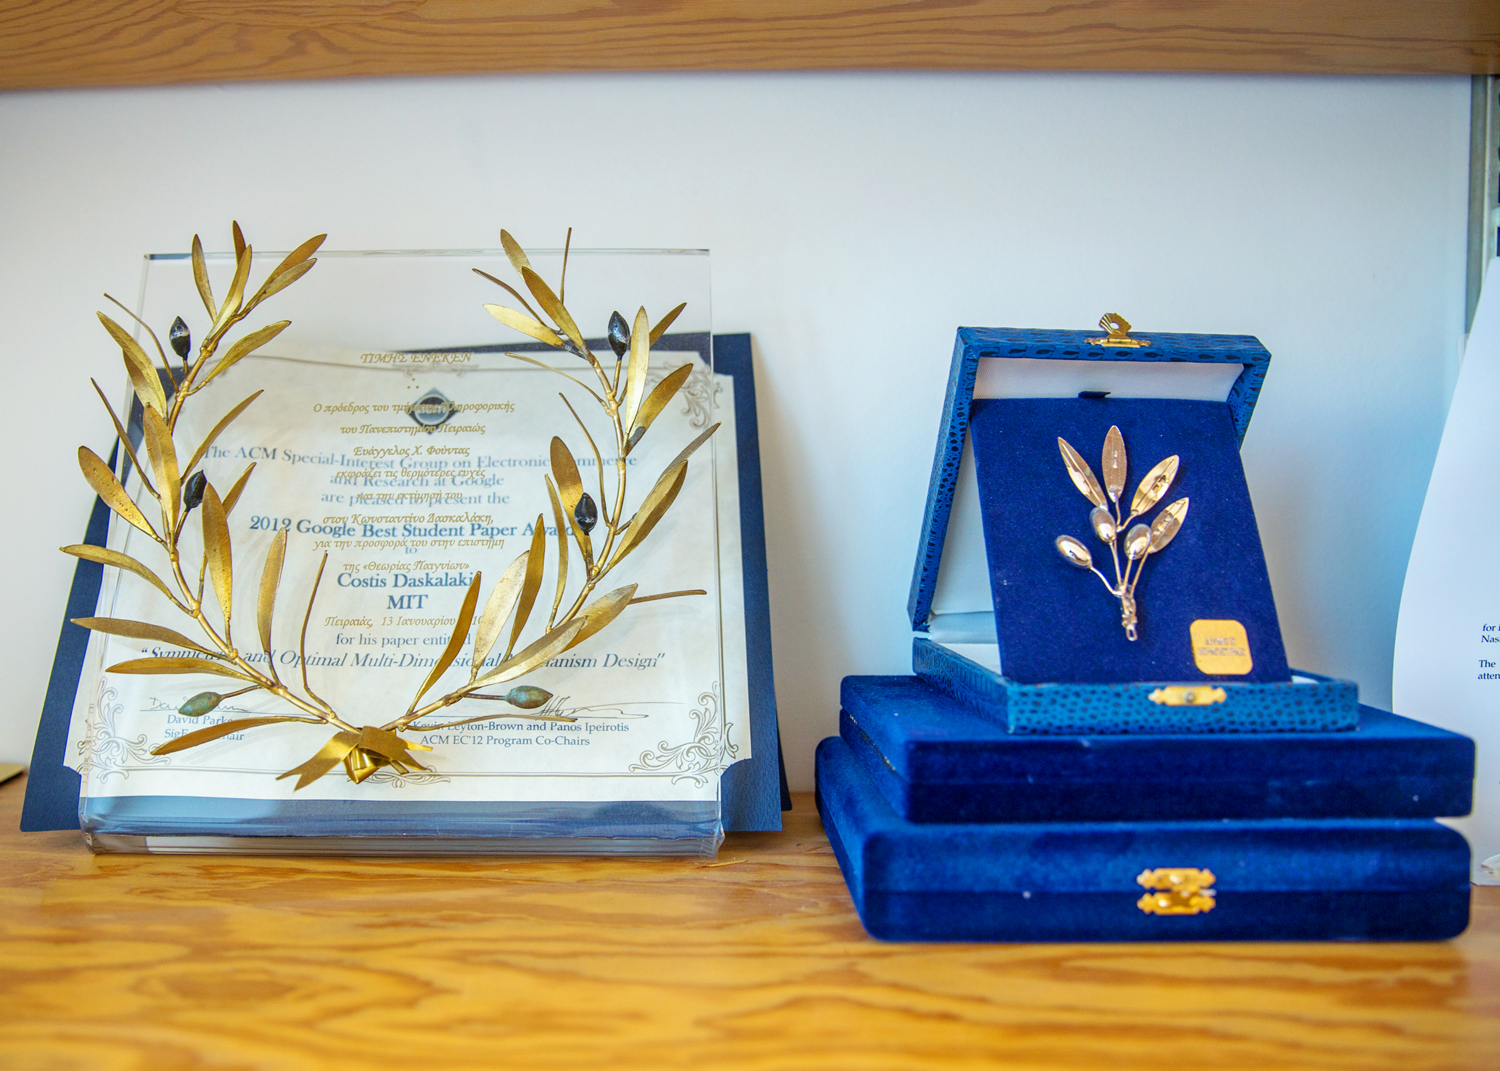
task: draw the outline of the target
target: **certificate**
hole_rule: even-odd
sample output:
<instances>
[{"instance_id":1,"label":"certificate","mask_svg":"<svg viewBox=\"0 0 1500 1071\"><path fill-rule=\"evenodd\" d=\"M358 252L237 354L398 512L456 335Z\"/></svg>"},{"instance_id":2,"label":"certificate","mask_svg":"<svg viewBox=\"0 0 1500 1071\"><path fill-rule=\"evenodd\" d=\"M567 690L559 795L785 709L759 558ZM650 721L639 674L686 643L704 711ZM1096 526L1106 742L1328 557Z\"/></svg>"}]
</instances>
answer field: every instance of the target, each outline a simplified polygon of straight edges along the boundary
<instances>
[{"instance_id":1,"label":"certificate","mask_svg":"<svg viewBox=\"0 0 1500 1071\"><path fill-rule=\"evenodd\" d=\"M1447 821L1467 837L1472 851L1472 879L1476 884L1500 885L1500 581L1488 566L1486 552L1500 519L1500 499L1493 493L1495 456L1500 447L1500 426L1495 419L1494 402L1500 381L1500 276L1493 264L1476 313L1417 528L1404 582L1397 626L1393 671L1393 707L1398 713L1473 737L1477 746L1472 815Z\"/></svg>"},{"instance_id":2,"label":"certificate","mask_svg":"<svg viewBox=\"0 0 1500 1071\"><path fill-rule=\"evenodd\" d=\"M179 506L154 529L116 508L107 552L130 566L106 570L75 702L66 761L82 775L85 823L108 833L120 815L155 813L176 833L194 832L193 813L287 815L255 826L254 835L336 835L347 831L308 805L350 803L385 818L378 831L402 835L401 810L430 816L453 804L466 815L549 816L547 836L572 836L567 817L585 815L586 836L615 836L603 815L616 803L638 831L642 806L702 821L717 805L720 773L750 752L742 579L739 567L733 378L713 374L705 331L701 351L673 349L607 369L588 353L462 348L347 347L300 341L264 345L201 383L172 426L181 472L162 469L159 418L147 409L142 442L119 468L124 491L148 519L159 508L157 485L183 487ZM234 820L211 819L196 831L233 834Z\"/></svg>"}]
</instances>

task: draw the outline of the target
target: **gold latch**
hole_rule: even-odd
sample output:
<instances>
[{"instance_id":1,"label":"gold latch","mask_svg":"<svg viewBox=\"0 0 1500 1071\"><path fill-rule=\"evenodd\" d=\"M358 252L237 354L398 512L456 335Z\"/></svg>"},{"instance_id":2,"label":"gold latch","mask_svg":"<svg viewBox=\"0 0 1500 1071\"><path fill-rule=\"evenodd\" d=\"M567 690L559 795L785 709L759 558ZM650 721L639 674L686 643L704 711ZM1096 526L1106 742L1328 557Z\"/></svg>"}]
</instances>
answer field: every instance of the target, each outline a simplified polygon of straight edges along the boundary
<instances>
[{"instance_id":1,"label":"gold latch","mask_svg":"<svg viewBox=\"0 0 1500 1071\"><path fill-rule=\"evenodd\" d=\"M1157 868L1144 870L1135 880L1149 891L1137 901L1137 907L1145 913L1160 915L1193 915L1212 910L1216 906L1215 891L1209 888L1216 880L1215 875L1207 869L1189 868Z\"/></svg>"},{"instance_id":2,"label":"gold latch","mask_svg":"<svg viewBox=\"0 0 1500 1071\"><path fill-rule=\"evenodd\" d=\"M1201 685L1188 686L1176 685L1154 689L1148 696L1150 701L1157 704L1177 707L1186 706L1207 706L1226 701L1227 695L1223 688Z\"/></svg>"},{"instance_id":3,"label":"gold latch","mask_svg":"<svg viewBox=\"0 0 1500 1071\"><path fill-rule=\"evenodd\" d=\"M1151 346L1151 341L1130 337L1131 323L1116 313L1107 313L1099 320L1099 326L1107 332L1106 337L1086 339L1088 343L1106 347L1140 348Z\"/></svg>"}]
</instances>

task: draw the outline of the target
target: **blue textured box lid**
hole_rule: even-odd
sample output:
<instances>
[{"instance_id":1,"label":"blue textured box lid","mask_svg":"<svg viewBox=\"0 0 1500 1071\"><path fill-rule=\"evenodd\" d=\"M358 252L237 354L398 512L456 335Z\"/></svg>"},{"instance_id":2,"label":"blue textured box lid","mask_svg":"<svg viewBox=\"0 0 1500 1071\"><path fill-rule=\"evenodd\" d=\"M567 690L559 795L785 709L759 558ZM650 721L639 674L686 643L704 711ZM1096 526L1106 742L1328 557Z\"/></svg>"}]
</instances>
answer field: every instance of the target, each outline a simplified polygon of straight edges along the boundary
<instances>
[{"instance_id":1,"label":"blue textured box lid","mask_svg":"<svg viewBox=\"0 0 1500 1071\"><path fill-rule=\"evenodd\" d=\"M1471 805L1475 744L1467 737L1366 706L1359 707L1359 728L1347 732L1291 733L1028 736L1014 734L914 676L848 676L841 685L841 736L897 814L911 822L1009 822L1311 817L1426 817L1467 815Z\"/></svg>"},{"instance_id":2,"label":"blue textured box lid","mask_svg":"<svg viewBox=\"0 0 1500 1071\"><path fill-rule=\"evenodd\" d=\"M1358 725L1358 687L1352 682L1300 671L1284 682L1246 683L1223 681L1205 686L1166 681L1128 681L1108 683L1019 683L1000 674L997 644L937 643L917 633L913 639L912 672L1014 734L1108 734L1325 732L1353 730Z\"/></svg>"},{"instance_id":3,"label":"blue textured box lid","mask_svg":"<svg viewBox=\"0 0 1500 1071\"><path fill-rule=\"evenodd\" d=\"M1308 819L1088 823L918 824L905 821L894 812L841 739L822 741L817 754L817 804L863 924L874 936L896 940L1118 941L1209 940L1442 940L1461 933L1469 920L1468 847L1461 835L1432 820ZM1141 909L1145 877L1157 868L1193 868L1212 872L1213 905L1192 914L1154 914Z\"/></svg>"},{"instance_id":4,"label":"blue textured box lid","mask_svg":"<svg viewBox=\"0 0 1500 1071\"><path fill-rule=\"evenodd\" d=\"M995 613L969 433L972 404L976 398L1067 398L1084 407L1080 392L1107 393L1110 399L1167 399L1223 403L1230 424L1229 439L1242 440L1271 356L1254 337L1136 332L1150 347L1125 349L1090 344L1101 332L961 328L957 335L908 609L913 629L929 632L936 642L995 642ZM1274 679L1286 680L1278 629L1273 644L1263 649ZM1136 478L1158 459L1136 453L1131 464ZM1098 444L1079 444L1088 457L1097 452ZM1103 590L1093 592L1102 601L1111 601Z\"/></svg>"}]
</instances>

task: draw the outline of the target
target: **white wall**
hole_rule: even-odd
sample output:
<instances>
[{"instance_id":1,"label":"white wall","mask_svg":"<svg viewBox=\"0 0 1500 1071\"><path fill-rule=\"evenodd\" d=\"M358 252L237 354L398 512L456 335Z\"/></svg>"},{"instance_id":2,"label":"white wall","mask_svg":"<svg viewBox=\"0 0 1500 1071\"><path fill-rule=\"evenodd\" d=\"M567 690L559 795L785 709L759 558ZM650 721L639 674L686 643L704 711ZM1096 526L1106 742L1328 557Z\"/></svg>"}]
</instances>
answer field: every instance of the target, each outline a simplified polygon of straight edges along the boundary
<instances>
[{"instance_id":1,"label":"white wall","mask_svg":"<svg viewBox=\"0 0 1500 1071\"><path fill-rule=\"evenodd\" d=\"M133 298L143 252L183 249L194 230L220 249L236 216L259 249L285 248L321 229L333 248L492 246L502 225L531 245L555 245L568 224L585 246L710 246L717 329L755 333L779 702L793 787L810 787L813 744L835 730L840 676L909 670L904 608L954 330L959 324L1087 328L1106 310L1122 312L1142 329L1258 334L1275 357L1244 451L1293 664L1358 678L1369 701L1385 703L1402 575L1455 370L1463 310L1469 85L1466 79L968 74L508 76L0 95L0 350L10 417L0 428L3 481L0 760L27 760L73 564L55 549L80 537L90 500L72 459L80 441L103 449L109 437L87 376L117 377L119 356L92 316L104 289Z\"/></svg>"}]
</instances>

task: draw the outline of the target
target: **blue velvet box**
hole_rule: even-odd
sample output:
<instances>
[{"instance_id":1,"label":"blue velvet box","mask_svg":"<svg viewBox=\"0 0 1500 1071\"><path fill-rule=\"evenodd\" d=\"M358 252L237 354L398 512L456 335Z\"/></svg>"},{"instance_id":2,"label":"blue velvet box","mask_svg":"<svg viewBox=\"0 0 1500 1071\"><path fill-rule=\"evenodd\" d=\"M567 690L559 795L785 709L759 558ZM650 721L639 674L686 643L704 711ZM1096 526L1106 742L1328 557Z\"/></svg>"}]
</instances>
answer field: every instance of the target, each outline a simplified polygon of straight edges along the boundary
<instances>
[{"instance_id":1,"label":"blue velvet box","mask_svg":"<svg viewBox=\"0 0 1500 1071\"><path fill-rule=\"evenodd\" d=\"M1466 815L1471 807L1475 748L1470 738L1366 706L1360 707L1359 727L1349 732L1307 733L1031 736L1014 735L914 676L849 676L842 685L840 737L896 814L914 823L1159 821L1258 818L1422 818Z\"/></svg>"},{"instance_id":2,"label":"blue velvet box","mask_svg":"<svg viewBox=\"0 0 1500 1071\"><path fill-rule=\"evenodd\" d=\"M962 328L958 332L909 607L915 637L913 670L1015 733L1323 732L1353 729L1359 723L1357 690L1352 683L1289 672L1239 450L1271 355L1250 336L1151 334L1137 348L1088 332ZM1127 461L1125 501L1154 464L1174 454L1180 461L1170 492L1157 505L1187 497L1191 506L1173 543L1148 559L1136 590L1140 627L1133 641L1121 627L1121 602L1089 573L1066 564L1053 544L1058 535L1074 536L1109 561L1108 549L1089 529L1090 504L1070 479L1057 443L1063 437L1101 474L1099 455L1112 426L1122 431ZM1191 630L1226 622L1242 627L1251 659L1233 673L1200 669Z\"/></svg>"},{"instance_id":3,"label":"blue velvet box","mask_svg":"<svg viewBox=\"0 0 1500 1071\"><path fill-rule=\"evenodd\" d=\"M899 817L842 739L823 740L817 755L817 805L861 919L872 936L892 940L1078 941L1318 940L1442 940L1456 935L1468 925L1470 855L1462 835L1429 819L1289 819L1084 823L916 824Z\"/></svg>"}]
</instances>

